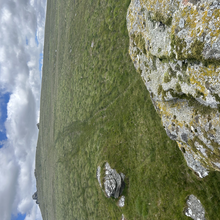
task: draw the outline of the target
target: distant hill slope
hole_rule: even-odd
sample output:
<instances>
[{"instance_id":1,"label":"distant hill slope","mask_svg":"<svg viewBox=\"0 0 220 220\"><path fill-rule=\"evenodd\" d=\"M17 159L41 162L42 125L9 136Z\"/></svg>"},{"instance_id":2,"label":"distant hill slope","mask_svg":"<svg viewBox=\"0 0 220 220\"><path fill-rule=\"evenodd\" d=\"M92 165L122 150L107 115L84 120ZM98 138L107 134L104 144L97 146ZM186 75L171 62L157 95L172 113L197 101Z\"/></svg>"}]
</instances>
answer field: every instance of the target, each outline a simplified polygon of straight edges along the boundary
<instances>
[{"instance_id":1,"label":"distant hill slope","mask_svg":"<svg viewBox=\"0 0 220 220\"><path fill-rule=\"evenodd\" d=\"M201 181L187 166L180 151L175 142L169 139L151 102L149 94L145 87L140 75L137 74L128 52L129 40L126 24L126 14L130 1L105 0L80 0L54 1L48 0L45 34L44 59L41 98L40 119L36 158L36 173L39 205L44 220L57 220L90 219L99 220L110 219L119 220L123 214L127 220L136 219L166 220L175 219L188 219L183 212L188 194L193 194L200 199L206 211L206 218L210 220L218 220L220 215L219 204L220 192L219 188L220 174L213 171ZM115 199L106 198L100 188L96 176L96 168L107 160L113 169L125 174L125 207L119 208L116 204Z\"/></svg>"}]
</instances>

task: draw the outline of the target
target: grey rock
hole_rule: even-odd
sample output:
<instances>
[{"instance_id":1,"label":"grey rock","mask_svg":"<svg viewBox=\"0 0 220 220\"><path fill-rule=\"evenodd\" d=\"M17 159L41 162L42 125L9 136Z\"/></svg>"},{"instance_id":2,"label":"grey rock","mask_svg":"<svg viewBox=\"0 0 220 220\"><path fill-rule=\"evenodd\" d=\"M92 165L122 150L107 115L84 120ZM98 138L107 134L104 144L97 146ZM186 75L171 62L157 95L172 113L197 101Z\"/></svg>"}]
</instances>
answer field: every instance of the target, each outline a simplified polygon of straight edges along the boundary
<instances>
[{"instance_id":1,"label":"grey rock","mask_svg":"<svg viewBox=\"0 0 220 220\"><path fill-rule=\"evenodd\" d=\"M186 216L190 217L194 220L206 220L205 217L205 210L201 203L199 199L197 199L197 197L192 194L188 197L186 204L187 202L187 207L184 212Z\"/></svg>"},{"instance_id":2,"label":"grey rock","mask_svg":"<svg viewBox=\"0 0 220 220\"><path fill-rule=\"evenodd\" d=\"M166 130L167 135L171 138L169 139L176 140L177 136L173 134L167 129Z\"/></svg>"},{"instance_id":3,"label":"grey rock","mask_svg":"<svg viewBox=\"0 0 220 220\"><path fill-rule=\"evenodd\" d=\"M118 202L118 206L120 207L124 207L125 203L125 196L121 196L121 197Z\"/></svg>"},{"instance_id":4,"label":"grey rock","mask_svg":"<svg viewBox=\"0 0 220 220\"><path fill-rule=\"evenodd\" d=\"M96 172L96 176L100 186L105 194L108 198L112 197L117 198L121 196L124 188L125 186L125 181L124 183L125 175L122 173L117 173L117 171L116 170L111 168L108 162L105 163L104 174L105 172L104 177L101 177L101 168L99 165ZM104 180L104 190L102 187L101 178L105 179Z\"/></svg>"},{"instance_id":5,"label":"grey rock","mask_svg":"<svg viewBox=\"0 0 220 220\"><path fill-rule=\"evenodd\" d=\"M196 173L197 173L200 178L203 178L208 175L209 172L208 171L200 162L199 160L196 160L196 155L193 154L195 153L188 151L190 150L186 151L185 150L184 157L186 161L188 166Z\"/></svg>"},{"instance_id":6,"label":"grey rock","mask_svg":"<svg viewBox=\"0 0 220 220\"><path fill-rule=\"evenodd\" d=\"M117 198L121 195L123 190L125 186L124 179L124 174L118 174L116 170L111 168L108 162L107 164L106 162L105 166L105 170L104 185L104 190L106 194L107 197L112 197Z\"/></svg>"},{"instance_id":7,"label":"grey rock","mask_svg":"<svg viewBox=\"0 0 220 220\"><path fill-rule=\"evenodd\" d=\"M188 134L182 133L181 136L182 139L186 144L188 140L187 135Z\"/></svg>"},{"instance_id":8,"label":"grey rock","mask_svg":"<svg viewBox=\"0 0 220 220\"><path fill-rule=\"evenodd\" d=\"M37 123L37 127L39 130L39 123Z\"/></svg>"}]
</instances>

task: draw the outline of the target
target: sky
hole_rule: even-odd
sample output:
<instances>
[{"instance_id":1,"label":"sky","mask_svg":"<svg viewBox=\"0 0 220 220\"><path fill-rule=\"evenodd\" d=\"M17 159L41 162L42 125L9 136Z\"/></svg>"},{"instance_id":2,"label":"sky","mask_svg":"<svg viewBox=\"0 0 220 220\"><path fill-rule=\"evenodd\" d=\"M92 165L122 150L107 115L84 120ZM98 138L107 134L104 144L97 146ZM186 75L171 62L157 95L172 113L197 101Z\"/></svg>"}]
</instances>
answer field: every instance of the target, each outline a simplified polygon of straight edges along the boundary
<instances>
[{"instance_id":1,"label":"sky","mask_svg":"<svg viewBox=\"0 0 220 220\"><path fill-rule=\"evenodd\" d=\"M39 121L40 97L43 57L44 32L46 11L46 0L0 0L0 220L40 220L42 219L39 207L32 199L32 195L36 190L36 181L34 176L35 162L35 157L38 134L38 130L36 125Z\"/></svg>"}]
</instances>

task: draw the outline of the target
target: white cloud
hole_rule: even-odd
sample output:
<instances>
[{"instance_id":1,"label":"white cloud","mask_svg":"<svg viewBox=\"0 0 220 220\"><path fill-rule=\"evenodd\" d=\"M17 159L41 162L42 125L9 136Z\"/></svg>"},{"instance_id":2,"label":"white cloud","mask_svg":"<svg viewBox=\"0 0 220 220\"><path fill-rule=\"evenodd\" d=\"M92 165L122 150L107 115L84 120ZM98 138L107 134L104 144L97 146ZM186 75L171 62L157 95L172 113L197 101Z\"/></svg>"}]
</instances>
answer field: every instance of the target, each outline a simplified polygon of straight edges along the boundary
<instances>
[{"instance_id":1,"label":"white cloud","mask_svg":"<svg viewBox=\"0 0 220 220\"><path fill-rule=\"evenodd\" d=\"M36 125L39 118L40 92L41 80L39 70L39 61L40 55L43 51L45 15L46 9L46 0L0 0L0 91L3 93L7 92L10 93L10 99L7 108L7 119L5 123L7 141L1 142L5 145L0 150L0 198L5 198L0 200L0 215L2 220L10 220L12 214L16 215L18 213L26 214L26 220L38 220L42 219L38 207L32 199L32 195L36 189L36 184L34 175L35 159L35 155L38 132ZM35 39L36 32L38 39L39 45L37 46ZM25 43L28 39L28 45Z\"/></svg>"}]
</instances>

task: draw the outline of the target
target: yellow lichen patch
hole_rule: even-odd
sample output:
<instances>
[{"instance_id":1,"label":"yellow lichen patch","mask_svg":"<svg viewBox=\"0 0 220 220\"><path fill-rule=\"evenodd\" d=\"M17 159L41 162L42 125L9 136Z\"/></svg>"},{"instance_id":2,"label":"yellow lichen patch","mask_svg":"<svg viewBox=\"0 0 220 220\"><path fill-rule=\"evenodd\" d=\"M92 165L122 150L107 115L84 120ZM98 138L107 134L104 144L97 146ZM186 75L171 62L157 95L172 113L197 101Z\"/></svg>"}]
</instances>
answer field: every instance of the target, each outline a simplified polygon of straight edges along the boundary
<instances>
[{"instance_id":1,"label":"yellow lichen patch","mask_svg":"<svg viewBox=\"0 0 220 220\"><path fill-rule=\"evenodd\" d=\"M180 149L182 147L180 142L178 141L177 140L177 144Z\"/></svg>"},{"instance_id":2,"label":"yellow lichen patch","mask_svg":"<svg viewBox=\"0 0 220 220\"><path fill-rule=\"evenodd\" d=\"M170 104L169 102L158 102L158 107L160 110L161 116L164 116L170 119L173 118L174 115L172 111L171 110L171 109L175 109L175 107L177 111L181 110L183 107L183 103L179 102L180 103L174 103ZM171 120L173 121L171 122L173 122L178 126L182 128L184 125L184 121L177 120L176 118Z\"/></svg>"},{"instance_id":3,"label":"yellow lichen patch","mask_svg":"<svg viewBox=\"0 0 220 220\"><path fill-rule=\"evenodd\" d=\"M220 126L219 120L214 120L212 121L212 125L215 129L216 128ZM217 118L217 115L215 114L213 114L213 118Z\"/></svg>"},{"instance_id":4,"label":"yellow lichen patch","mask_svg":"<svg viewBox=\"0 0 220 220\"><path fill-rule=\"evenodd\" d=\"M189 67L188 68L188 73L190 77L190 81L192 85L196 85L197 89L199 89L200 92L204 94L204 97L206 97L209 93L208 89L206 88L206 84L209 83L213 85L220 82L214 80L213 77L216 76L216 77L218 76L218 72L215 69L214 65L210 65L207 67L196 67L197 69Z\"/></svg>"},{"instance_id":5,"label":"yellow lichen patch","mask_svg":"<svg viewBox=\"0 0 220 220\"><path fill-rule=\"evenodd\" d=\"M184 153L187 151L188 151L188 147L187 144L177 141L176 141L178 146L180 150Z\"/></svg>"},{"instance_id":6,"label":"yellow lichen patch","mask_svg":"<svg viewBox=\"0 0 220 220\"><path fill-rule=\"evenodd\" d=\"M207 22L208 18L210 21L210 17L207 16L208 12L206 9L202 14L202 19L203 23L206 19Z\"/></svg>"},{"instance_id":7,"label":"yellow lichen patch","mask_svg":"<svg viewBox=\"0 0 220 220\"><path fill-rule=\"evenodd\" d=\"M205 85L204 87L200 81L197 81L197 80L194 76L193 74L191 78L190 76L190 80L191 84L196 86L197 90L197 91L201 92L204 96L204 99L208 94L208 92L206 88L205 89Z\"/></svg>"},{"instance_id":8,"label":"yellow lichen patch","mask_svg":"<svg viewBox=\"0 0 220 220\"><path fill-rule=\"evenodd\" d=\"M212 32L211 30L210 36L212 37L212 41L214 37L219 37L220 33L219 25L220 19L220 9L216 9L213 11L213 15L212 15L214 19L213 20L213 24L215 27L215 28Z\"/></svg>"},{"instance_id":9,"label":"yellow lichen patch","mask_svg":"<svg viewBox=\"0 0 220 220\"><path fill-rule=\"evenodd\" d=\"M133 11L129 8L128 16L131 23L131 26L133 26L136 19L132 12Z\"/></svg>"},{"instance_id":10,"label":"yellow lichen patch","mask_svg":"<svg viewBox=\"0 0 220 220\"><path fill-rule=\"evenodd\" d=\"M209 33L211 38L211 43L212 45L220 34L219 24L220 18L220 9L217 9L213 10L213 15L209 13L208 15L208 11L209 9L207 6L205 11L200 11L194 7L190 7L187 6L180 8L178 13L175 13L175 16L172 25L171 29L171 33L176 36L176 32L181 30L180 25L179 27L180 18L184 19L184 24L183 28L188 32L184 32L185 34L181 37L185 42L185 38L188 37L194 38L196 40L197 36L206 36L208 32ZM190 57L195 59L197 58L193 57L189 52L189 55L185 54L185 58ZM192 43L190 47L192 49L191 50L196 46ZM200 52L200 56L203 49L203 47L201 51ZM187 50L186 53L188 53Z\"/></svg>"},{"instance_id":11,"label":"yellow lichen patch","mask_svg":"<svg viewBox=\"0 0 220 220\"><path fill-rule=\"evenodd\" d=\"M167 109L165 105L166 104L162 102L158 102L158 106L160 110L161 114L162 113L161 117L162 115L166 116L171 117L171 113L167 111Z\"/></svg>"},{"instance_id":12,"label":"yellow lichen patch","mask_svg":"<svg viewBox=\"0 0 220 220\"><path fill-rule=\"evenodd\" d=\"M143 0L141 1L140 1L143 8L143 6L147 7L147 8L150 12L151 10L155 10L156 6L157 8L157 9L164 13L165 13L165 8L168 8L166 7L165 7L168 1L160 0Z\"/></svg>"},{"instance_id":13,"label":"yellow lichen patch","mask_svg":"<svg viewBox=\"0 0 220 220\"><path fill-rule=\"evenodd\" d=\"M210 36L214 38L215 37L216 37L220 36L220 29L219 29L212 31L210 34ZM216 27L218 24L215 24ZM213 44L213 40L212 38L212 42Z\"/></svg>"},{"instance_id":14,"label":"yellow lichen patch","mask_svg":"<svg viewBox=\"0 0 220 220\"><path fill-rule=\"evenodd\" d=\"M190 14L191 15L187 16L186 22L186 26L191 28L191 32L192 31L196 28L196 24L198 23L194 22L197 20L198 12L196 9L192 8L191 7Z\"/></svg>"}]
</instances>

